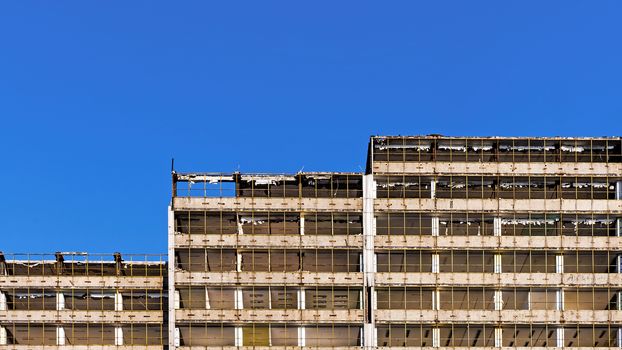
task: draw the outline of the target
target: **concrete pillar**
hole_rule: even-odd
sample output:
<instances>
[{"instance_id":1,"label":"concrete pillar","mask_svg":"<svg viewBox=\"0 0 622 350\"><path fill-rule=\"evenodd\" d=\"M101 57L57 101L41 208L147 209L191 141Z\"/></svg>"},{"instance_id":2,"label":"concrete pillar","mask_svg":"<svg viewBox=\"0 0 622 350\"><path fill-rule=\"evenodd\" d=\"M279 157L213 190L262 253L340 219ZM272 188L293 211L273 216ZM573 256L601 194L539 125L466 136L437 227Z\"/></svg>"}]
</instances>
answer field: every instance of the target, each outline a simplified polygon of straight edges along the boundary
<instances>
[{"instance_id":1,"label":"concrete pillar","mask_svg":"<svg viewBox=\"0 0 622 350\"><path fill-rule=\"evenodd\" d=\"M0 345L8 345L8 333L5 327L1 326L0 327Z\"/></svg>"},{"instance_id":2,"label":"concrete pillar","mask_svg":"<svg viewBox=\"0 0 622 350\"><path fill-rule=\"evenodd\" d=\"M180 309L180 294L178 290L174 290L174 310L176 310Z\"/></svg>"},{"instance_id":3,"label":"concrete pillar","mask_svg":"<svg viewBox=\"0 0 622 350\"><path fill-rule=\"evenodd\" d=\"M503 300L502 291L500 290L495 290L493 298L494 305L494 309L498 311L503 309Z\"/></svg>"},{"instance_id":4,"label":"concrete pillar","mask_svg":"<svg viewBox=\"0 0 622 350\"><path fill-rule=\"evenodd\" d=\"M234 345L237 346L243 346L243 331L242 327L238 326L236 326L234 332Z\"/></svg>"},{"instance_id":5,"label":"concrete pillar","mask_svg":"<svg viewBox=\"0 0 622 350\"><path fill-rule=\"evenodd\" d=\"M373 296L374 290L376 266L376 259L374 249L374 238L376 231L374 208L374 201L376 197L376 183L372 175L363 175L363 254L361 263L363 270L364 277L363 284L363 294L362 305L365 311L365 318L362 330L362 345L368 348L372 346L375 342L375 327L374 312L369 312L372 306L369 299Z\"/></svg>"},{"instance_id":6,"label":"concrete pillar","mask_svg":"<svg viewBox=\"0 0 622 350\"><path fill-rule=\"evenodd\" d=\"M561 289L556 291L556 310L561 311L565 310L564 309L564 290Z\"/></svg>"},{"instance_id":7,"label":"concrete pillar","mask_svg":"<svg viewBox=\"0 0 622 350\"><path fill-rule=\"evenodd\" d=\"M56 331L56 345L60 346L64 346L66 343L65 329L61 326L57 326Z\"/></svg>"},{"instance_id":8,"label":"concrete pillar","mask_svg":"<svg viewBox=\"0 0 622 350\"><path fill-rule=\"evenodd\" d=\"M366 348L373 348L377 346L377 331L375 325L368 323L367 323L363 325L362 334L363 332L363 338L362 338L364 341L363 346Z\"/></svg>"},{"instance_id":9,"label":"concrete pillar","mask_svg":"<svg viewBox=\"0 0 622 350\"><path fill-rule=\"evenodd\" d=\"M556 347L560 348L564 347L564 328L562 327L560 327L556 329Z\"/></svg>"},{"instance_id":10,"label":"concrete pillar","mask_svg":"<svg viewBox=\"0 0 622 350\"><path fill-rule=\"evenodd\" d=\"M618 200L622 199L622 181L617 181L616 184L616 199Z\"/></svg>"},{"instance_id":11,"label":"concrete pillar","mask_svg":"<svg viewBox=\"0 0 622 350\"><path fill-rule=\"evenodd\" d=\"M621 235L622 237L622 219L618 219L620 218L616 219L616 236L620 237Z\"/></svg>"},{"instance_id":12,"label":"concrete pillar","mask_svg":"<svg viewBox=\"0 0 622 350\"><path fill-rule=\"evenodd\" d=\"M616 272L618 273L622 273L622 255L618 255L616 258Z\"/></svg>"},{"instance_id":13,"label":"concrete pillar","mask_svg":"<svg viewBox=\"0 0 622 350\"><path fill-rule=\"evenodd\" d=\"M503 332L502 328L498 327L497 326L494 330L494 347L502 347L503 343Z\"/></svg>"},{"instance_id":14,"label":"concrete pillar","mask_svg":"<svg viewBox=\"0 0 622 350\"><path fill-rule=\"evenodd\" d=\"M240 288L236 289L234 293L234 308L238 310L244 309L243 308L243 294L242 289L238 289Z\"/></svg>"},{"instance_id":15,"label":"concrete pillar","mask_svg":"<svg viewBox=\"0 0 622 350\"><path fill-rule=\"evenodd\" d=\"M439 254L437 253L433 253L431 257L432 259L431 264L432 262L431 271L433 273L439 273L440 269L439 262L440 261Z\"/></svg>"},{"instance_id":16,"label":"concrete pillar","mask_svg":"<svg viewBox=\"0 0 622 350\"><path fill-rule=\"evenodd\" d=\"M622 292L617 292L616 303L616 310L622 310Z\"/></svg>"},{"instance_id":17,"label":"concrete pillar","mask_svg":"<svg viewBox=\"0 0 622 350\"><path fill-rule=\"evenodd\" d=\"M8 309L6 294L4 292L0 292L0 311L7 311Z\"/></svg>"},{"instance_id":18,"label":"concrete pillar","mask_svg":"<svg viewBox=\"0 0 622 350\"><path fill-rule=\"evenodd\" d=\"M300 214L299 227L299 231L300 235L305 235L305 218L304 213L301 212Z\"/></svg>"},{"instance_id":19,"label":"concrete pillar","mask_svg":"<svg viewBox=\"0 0 622 350\"><path fill-rule=\"evenodd\" d=\"M564 271L564 257L562 254L558 254L557 256L556 254L556 273L563 273Z\"/></svg>"},{"instance_id":20,"label":"concrete pillar","mask_svg":"<svg viewBox=\"0 0 622 350\"><path fill-rule=\"evenodd\" d=\"M493 235L496 236L501 236L502 234L502 223L501 218L497 217L496 217L494 218L493 219Z\"/></svg>"},{"instance_id":21,"label":"concrete pillar","mask_svg":"<svg viewBox=\"0 0 622 350\"><path fill-rule=\"evenodd\" d=\"M243 226L239 213L236 213L237 232L240 235L244 234L243 230Z\"/></svg>"},{"instance_id":22,"label":"concrete pillar","mask_svg":"<svg viewBox=\"0 0 622 350\"><path fill-rule=\"evenodd\" d=\"M65 310L65 300L64 293L62 292L57 292L56 295L56 310Z\"/></svg>"},{"instance_id":23,"label":"concrete pillar","mask_svg":"<svg viewBox=\"0 0 622 350\"><path fill-rule=\"evenodd\" d=\"M433 290L432 293L432 309L437 311L440 310L440 291L438 290Z\"/></svg>"},{"instance_id":24,"label":"concrete pillar","mask_svg":"<svg viewBox=\"0 0 622 350\"><path fill-rule=\"evenodd\" d=\"M622 348L622 327L617 329L617 346L618 348Z\"/></svg>"},{"instance_id":25,"label":"concrete pillar","mask_svg":"<svg viewBox=\"0 0 622 350\"><path fill-rule=\"evenodd\" d=\"M208 288L206 287L204 288L205 294L205 309L211 309L210 301L209 296Z\"/></svg>"},{"instance_id":26,"label":"concrete pillar","mask_svg":"<svg viewBox=\"0 0 622 350\"><path fill-rule=\"evenodd\" d=\"M502 273L502 255L497 253L498 254L494 254L493 263L494 264L493 268L493 272L496 273Z\"/></svg>"},{"instance_id":27,"label":"concrete pillar","mask_svg":"<svg viewBox=\"0 0 622 350\"><path fill-rule=\"evenodd\" d=\"M303 347L306 346L306 331L304 327L300 326L299 326L297 331L298 333L298 339L297 344L299 347Z\"/></svg>"},{"instance_id":28,"label":"concrete pillar","mask_svg":"<svg viewBox=\"0 0 622 350\"><path fill-rule=\"evenodd\" d=\"M180 332L179 328L175 327L173 331L173 340L172 338L173 346L175 347L179 347L180 345Z\"/></svg>"},{"instance_id":29,"label":"concrete pillar","mask_svg":"<svg viewBox=\"0 0 622 350\"><path fill-rule=\"evenodd\" d=\"M114 297L115 307L115 311L123 311L123 295L118 291L116 291Z\"/></svg>"},{"instance_id":30,"label":"concrete pillar","mask_svg":"<svg viewBox=\"0 0 622 350\"><path fill-rule=\"evenodd\" d=\"M437 185L436 179L432 179L430 184L431 196L432 199L436 198L436 183Z\"/></svg>"},{"instance_id":31,"label":"concrete pillar","mask_svg":"<svg viewBox=\"0 0 622 350\"><path fill-rule=\"evenodd\" d=\"M115 345L120 346L120 345L124 345L123 330L121 327L115 327Z\"/></svg>"},{"instance_id":32,"label":"concrete pillar","mask_svg":"<svg viewBox=\"0 0 622 350\"><path fill-rule=\"evenodd\" d=\"M240 252L236 252L236 270L237 272L241 272L242 270L242 254Z\"/></svg>"},{"instance_id":33,"label":"concrete pillar","mask_svg":"<svg viewBox=\"0 0 622 350\"><path fill-rule=\"evenodd\" d=\"M432 346L435 347L440 347L440 328L436 327L435 326L432 330Z\"/></svg>"},{"instance_id":34,"label":"concrete pillar","mask_svg":"<svg viewBox=\"0 0 622 350\"><path fill-rule=\"evenodd\" d=\"M434 236L439 236L440 232L440 221L439 217L432 217L431 220L431 235Z\"/></svg>"},{"instance_id":35,"label":"concrete pillar","mask_svg":"<svg viewBox=\"0 0 622 350\"><path fill-rule=\"evenodd\" d=\"M304 310L306 307L306 294L304 289L301 288L297 290L297 305L298 309Z\"/></svg>"}]
</instances>

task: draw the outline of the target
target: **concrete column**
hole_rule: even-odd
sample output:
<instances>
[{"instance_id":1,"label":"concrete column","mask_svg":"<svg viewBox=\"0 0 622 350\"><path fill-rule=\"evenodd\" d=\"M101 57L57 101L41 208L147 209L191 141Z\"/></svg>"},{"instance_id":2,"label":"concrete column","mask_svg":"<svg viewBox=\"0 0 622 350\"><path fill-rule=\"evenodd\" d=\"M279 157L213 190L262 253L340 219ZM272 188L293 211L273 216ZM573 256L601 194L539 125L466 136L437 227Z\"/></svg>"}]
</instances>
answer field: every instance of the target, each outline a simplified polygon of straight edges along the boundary
<instances>
[{"instance_id":1,"label":"concrete column","mask_svg":"<svg viewBox=\"0 0 622 350\"><path fill-rule=\"evenodd\" d=\"M439 273L440 269L439 262L440 261L439 254L437 253L433 253L431 257L432 259L431 261L432 265L431 267L432 271L430 272L435 273Z\"/></svg>"},{"instance_id":2,"label":"concrete column","mask_svg":"<svg viewBox=\"0 0 622 350\"><path fill-rule=\"evenodd\" d=\"M616 258L616 272L618 273L622 273L622 255L618 255Z\"/></svg>"},{"instance_id":3,"label":"concrete column","mask_svg":"<svg viewBox=\"0 0 622 350\"><path fill-rule=\"evenodd\" d=\"M180 345L180 332L179 328L175 327L173 331L173 338L171 339L174 347L179 347Z\"/></svg>"},{"instance_id":4,"label":"concrete column","mask_svg":"<svg viewBox=\"0 0 622 350\"><path fill-rule=\"evenodd\" d=\"M435 326L432 330L432 346L435 347L440 347L440 328L436 327Z\"/></svg>"},{"instance_id":5,"label":"concrete column","mask_svg":"<svg viewBox=\"0 0 622 350\"><path fill-rule=\"evenodd\" d=\"M210 304L208 288L206 286L205 289L205 309L211 309L211 305Z\"/></svg>"},{"instance_id":6,"label":"concrete column","mask_svg":"<svg viewBox=\"0 0 622 350\"><path fill-rule=\"evenodd\" d=\"M622 292L617 292L616 305L616 310L622 310Z\"/></svg>"},{"instance_id":7,"label":"concrete column","mask_svg":"<svg viewBox=\"0 0 622 350\"><path fill-rule=\"evenodd\" d=\"M560 327L556 329L556 347L560 348L564 347L564 328L562 327Z\"/></svg>"},{"instance_id":8,"label":"concrete column","mask_svg":"<svg viewBox=\"0 0 622 350\"><path fill-rule=\"evenodd\" d=\"M497 347L502 347L503 341L503 332L502 328L498 327L497 326L494 330L494 346Z\"/></svg>"},{"instance_id":9,"label":"concrete column","mask_svg":"<svg viewBox=\"0 0 622 350\"><path fill-rule=\"evenodd\" d=\"M243 230L243 226L239 213L236 213L237 232L239 235L244 234Z\"/></svg>"},{"instance_id":10,"label":"concrete column","mask_svg":"<svg viewBox=\"0 0 622 350\"><path fill-rule=\"evenodd\" d=\"M178 290L175 290L174 293L174 310L176 310L180 309L180 294Z\"/></svg>"},{"instance_id":11,"label":"concrete column","mask_svg":"<svg viewBox=\"0 0 622 350\"><path fill-rule=\"evenodd\" d=\"M62 292L57 292L56 295L56 310L65 310L65 300L64 293Z\"/></svg>"},{"instance_id":12,"label":"concrete column","mask_svg":"<svg viewBox=\"0 0 622 350\"><path fill-rule=\"evenodd\" d=\"M123 329L120 327L115 327L115 345L119 346L124 344Z\"/></svg>"},{"instance_id":13,"label":"concrete column","mask_svg":"<svg viewBox=\"0 0 622 350\"><path fill-rule=\"evenodd\" d=\"M440 310L440 291L438 290L433 290L432 293L432 309L437 311Z\"/></svg>"},{"instance_id":14,"label":"concrete column","mask_svg":"<svg viewBox=\"0 0 622 350\"><path fill-rule=\"evenodd\" d=\"M0 345L8 345L8 334L6 328L2 326L0 326Z\"/></svg>"},{"instance_id":15,"label":"concrete column","mask_svg":"<svg viewBox=\"0 0 622 350\"><path fill-rule=\"evenodd\" d=\"M123 295L118 291L116 291L115 294L114 298L115 306L115 311L123 311Z\"/></svg>"},{"instance_id":16,"label":"concrete column","mask_svg":"<svg viewBox=\"0 0 622 350\"><path fill-rule=\"evenodd\" d=\"M556 291L556 310L561 311L565 310L564 309L564 290L561 289Z\"/></svg>"},{"instance_id":17,"label":"concrete column","mask_svg":"<svg viewBox=\"0 0 622 350\"><path fill-rule=\"evenodd\" d=\"M556 254L556 273L563 273L564 271L564 257L562 254L558 254L557 256Z\"/></svg>"},{"instance_id":18,"label":"concrete column","mask_svg":"<svg viewBox=\"0 0 622 350\"><path fill-rule=\"evenodd\" d=\"M622 348L622 327L617 329L617 344L618 348Z\"/></svg>"},{"instance_id":19,"label":"concrete column","mask_svg":"<svg viewBox=\"0 0 622 350\"><path fill-rule=\"evenodd\" d=\"M236 252L236 270L237 272L241 272L242 270L242 254L240 252Z\"/></svg>"},{"instance_id":20,"label":"concrete column","mask_svg":"<svg viewBox=\"0 0 622 350\"><path fill-rule=\"evenodd\" d=\"M306 294L304 289L301 288L297 290L297 305L298 309L304 310L306 307Z\"/></svg>"},{"instance_id":21,"label":"concrete column","mask_svg":"<svg viewBox=\"0 0 622 350\"><path fill-rule=\"evenodd\" d=\"M306 346L306 332L304 327L300 326L297 331L298 333L298 339L297 343L299 347L303 347Z\"/></svg>"},{"instance_id":22,"label":"concrete column","mask_svg":"<svg viewBox=\"0 0 622 350\"><path fill-rule=\"evenodd\" d=\"M622 199L622 181L617 181L616 184L616 199L618 200Z\"/></svg>"},{"instance_id":23,"label":"concrete column","mask_svg":"<svg viewBox=\"0 0 622 350\"><path fill-rule=\"evenodd\" d=\"M493 235L496 236L501 236L502 234L502 223L501 218L497 217L496 217L494 218L493 219Z\"/></svg>"},{"instance_id":24,"label":"concrete column","mask_svg":"<svg viewBox=\"0 0 622 350\"><path fill-rule=\"evenodd\" d=\"M493 263L494 263L493 270L494 273L502 273L502 255L500 254L494 254Z\"/></svg>"},{"instance_id":25,"label":"concrete column","mask_svg":"<svg viewBox=\"0 0 622 350\"><path fill-rule=\"evenodd\" d=\"M436 183L437 185L436 179L432 179L430 185L431 193L431 197L432 199L436 198Z\"/></svg>"},{"instance_id":26,"label":"concrete column","mask_svg":"<svg viewBox=\"0 0 622 350\"><path fill-rule=\"evenodd\" d=\"M57 326L56 331L56 345L63 346L66 344L66 337L64 328L61 326Z\"/></svg>"},{"instance_id":27,"label":"concrete column","mask_svg":"<svg viewBox=\"0 0 622 350\"><path fill-rule=\"evenodd\" d=\"M234 305L235 309L239 310L243 309L243 294L242 289L239 289L239 288L235 290L234 299Z\"/></svg>"},{"instance_id":28,"label":"concrete column","mask_svg":"<svg viewBox=\"0 0 622 350\"><path fill-rule=\"evenodd\" d=\"M362 265L364 277L363 284L363 293L362 306L365 311L365 318L362 330L362 345L368 349L375 344L375 326L374 313L370 311L373 305L370 301L374 293L374 289L376 266L376 259L374 249L374 237L376 233L375 217L374 212L374 200L376 197L376 183L372 175L363 175L363 248Z\"/></svg>"},{"instance_id":29,"label":"concrete column","mask_svg":"<svg viewBox=\"0 0 622 350\"><path fill-rule=\"evenodd\" d=\"M439 236L440 230L440 221L439 217L432 217L431 220L431 235L434 236Z\"/></svg>"},{"instance_id":30,"label":"concrete column","mask_svg":"<svg viewBox=\"0 0 622 350\"><path fill-rule=\"evenodd\" d=\"M242 327L238 326L236 326L234 332L234 337L235 346L243 346L243 331Z\"/></svg>"},{"instance_id":31,"label":"concrete column","mask_svg":"<svg viewBox=\"0 0 622 350\"><path fill-rule=\"evenodd\" d=\"M0 311L7 311L8 309L6 294L4 292L0 292Z\"/></svg>"},{"instance_id":32,"label":"concrete column","mask_svg":"<svg viewBox=\"0 0 622 350\"><path fill-rule=\"evenodd\" d=\"M502 291L500 290L495 290L493 298L494 306L495 310L497 310L498 311L503 309L503 300Z\"/></svg>"},{"instance_id":33,"label":"concrete column","mask_svg":"<svg viewBox=\"0 0 622 350\"><path fill-rule=\"evenodd\" d=\"M305 235L305 218L304 213L301 212L300 214L299 227L299 231L300 235Z\"/></svg>"},{"instance_id":34,"label":"concrete column","mask_svg":"<svg viewBox=\"0 0 622 350\"><path fill-rule=\"evenodd\" d=\"M168 298L169 302L167 303L168 311L168 345L171 349L179 345L179 330L175 325L175 310L180 308L180 302L179 293L175 288L175 273L177 264L175 259L174 228L175 223L174 220L174 212L170 204L167 211L168 219L168 278Z\"/></svg>"},{"instance_id":35,"label":"concrete column","mask_svg":"<svg viewBox=\"0 0 622 350\"><path fill-rule=\"evenodd\" d=\"M620 218L616 219L616 236L620 237L621 235L622 237L622 219L618 219Z\"/></svg>"}]
</instances>

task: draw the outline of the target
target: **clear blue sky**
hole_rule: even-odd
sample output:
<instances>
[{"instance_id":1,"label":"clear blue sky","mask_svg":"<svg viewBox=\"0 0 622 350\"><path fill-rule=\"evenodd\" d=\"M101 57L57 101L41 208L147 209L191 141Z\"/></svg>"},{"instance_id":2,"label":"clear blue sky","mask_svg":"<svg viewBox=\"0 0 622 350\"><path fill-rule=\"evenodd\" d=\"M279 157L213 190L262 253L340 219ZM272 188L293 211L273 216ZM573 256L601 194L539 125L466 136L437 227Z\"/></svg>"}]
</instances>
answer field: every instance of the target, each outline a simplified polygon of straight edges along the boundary
<instances>
[{"instance_id":1,"label":"clear blue sky","mask_svg":"<svg viewBox=\"0 0 622 350\"><path fill-rule=\"evenodd\" d=\"M136 1L3 1L0 5L0 141L1 152L0 251L15 252L89 251L94 252L166 252L166 209L170 196L170 158L175 157L178 171L293 172L303 170L356 171L364 167L367 140L370 134L526 135L621 135L622 103L622 1L380 1L260 1L180 2Z\"/></svg>"}]
</instances>

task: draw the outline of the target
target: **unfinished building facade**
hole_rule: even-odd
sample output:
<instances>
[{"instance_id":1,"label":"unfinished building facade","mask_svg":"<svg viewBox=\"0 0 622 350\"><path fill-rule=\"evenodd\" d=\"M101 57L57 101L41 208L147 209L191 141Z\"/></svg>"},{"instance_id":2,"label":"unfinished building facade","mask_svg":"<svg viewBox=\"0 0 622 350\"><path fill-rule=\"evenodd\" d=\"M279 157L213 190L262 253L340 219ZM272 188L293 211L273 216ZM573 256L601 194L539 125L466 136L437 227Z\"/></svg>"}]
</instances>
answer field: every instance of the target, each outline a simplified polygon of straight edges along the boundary
<instances>
[{"instance_id":1,"label":"unfinished building facade","mask_svg":"<svg viewBox=\"0 0 622 350\"><path fill-rule=\"evenodd\" d=\"M621 138L461 138L437 136L404 137L371 137L366 173L301 173L289 175L173 173L173 197L169 213L169 345L181 349L210 349L234 347L445 348L544 348L548 347L619 348L622 342L622 281L621 266L622 171Z\"/></svg>"},{"instance_id":2,"label":"unfinished building facade","mask_svg":"<svg viewBox=\"0 0 622 350\"><path fill-rule=\"evenodd\" d=\"M81 253L31 254L4 255L0 253L0 350L55 349L84 349L113 350L132 349L156 350L168 345L165 319L168 302L165 285L167 269L163 256L128 255L112 254L108 256Z\"/></svg>"}]
</instances>

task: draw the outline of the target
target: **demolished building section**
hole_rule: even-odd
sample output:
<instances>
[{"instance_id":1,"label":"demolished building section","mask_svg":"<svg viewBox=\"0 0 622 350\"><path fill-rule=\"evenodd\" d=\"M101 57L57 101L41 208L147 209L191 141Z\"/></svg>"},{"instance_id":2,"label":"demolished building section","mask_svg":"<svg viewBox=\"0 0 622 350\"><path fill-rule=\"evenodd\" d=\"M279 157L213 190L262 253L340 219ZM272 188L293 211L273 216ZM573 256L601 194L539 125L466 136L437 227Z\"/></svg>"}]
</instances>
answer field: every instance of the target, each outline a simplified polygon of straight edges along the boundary
<instances>
[{"instance_id":1,"label":"demolished building section","mask_svg":"<svg viewBox=\"0 0 622 350\"><path fill-rule=\"evenodd\" d=\"M122 256L118 253L110 256L70 252L50 255L34 254L0 255L0 349L24 350L29 349L141 349L150 350L162 349L167 343L164 312L168 304L164 283L167 270L162 256L130 255Z\"/></svg>"}]
</instances>

